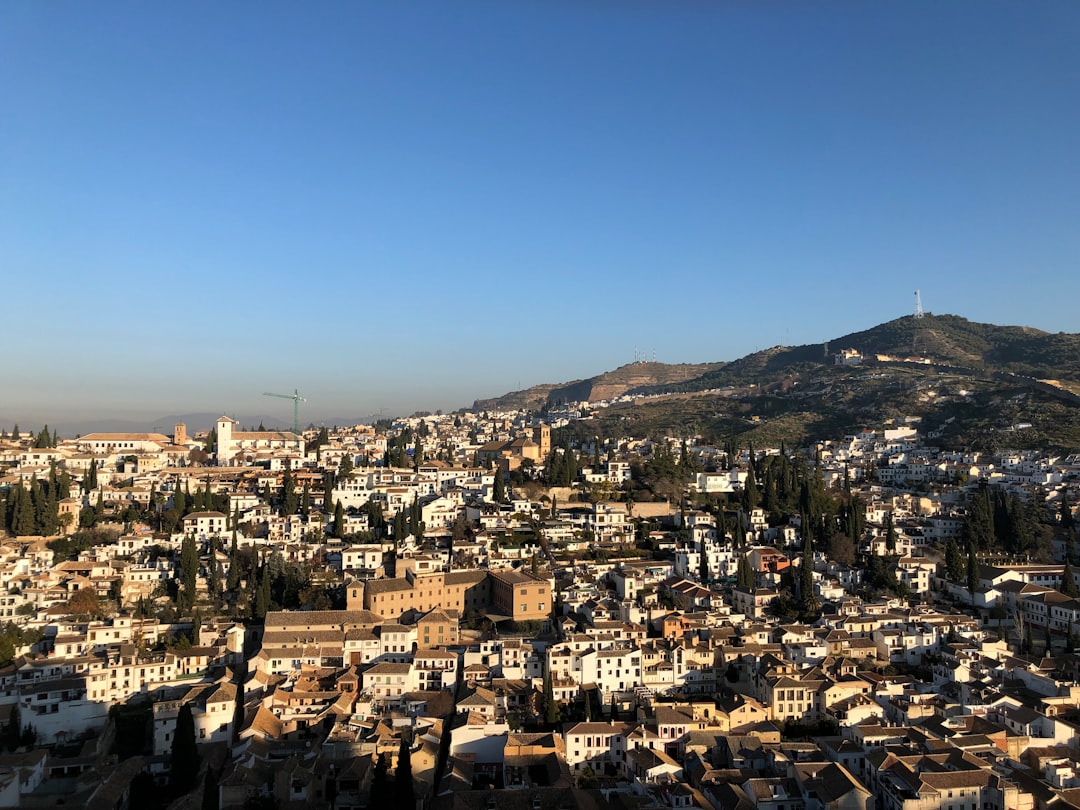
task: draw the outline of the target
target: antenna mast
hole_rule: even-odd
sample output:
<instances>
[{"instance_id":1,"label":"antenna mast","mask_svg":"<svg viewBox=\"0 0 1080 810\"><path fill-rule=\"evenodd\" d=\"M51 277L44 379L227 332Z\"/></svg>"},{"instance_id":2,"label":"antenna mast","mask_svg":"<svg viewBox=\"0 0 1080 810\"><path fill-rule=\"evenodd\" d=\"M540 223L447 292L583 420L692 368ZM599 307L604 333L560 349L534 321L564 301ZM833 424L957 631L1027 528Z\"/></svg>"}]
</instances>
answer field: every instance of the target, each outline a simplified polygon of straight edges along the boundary
<instances>
[{"instance_id":1,"label":"antenna mast","mask_svg":"<svg viewBox=\"0 0 1080 810\"><path fill-rule=\"evenodd\" d=\"M914 319L920 320L924 317L924 313L921 301L920 291L916 290L914 293L915 299L915 306Z\"/></svg>"}]
</instances>

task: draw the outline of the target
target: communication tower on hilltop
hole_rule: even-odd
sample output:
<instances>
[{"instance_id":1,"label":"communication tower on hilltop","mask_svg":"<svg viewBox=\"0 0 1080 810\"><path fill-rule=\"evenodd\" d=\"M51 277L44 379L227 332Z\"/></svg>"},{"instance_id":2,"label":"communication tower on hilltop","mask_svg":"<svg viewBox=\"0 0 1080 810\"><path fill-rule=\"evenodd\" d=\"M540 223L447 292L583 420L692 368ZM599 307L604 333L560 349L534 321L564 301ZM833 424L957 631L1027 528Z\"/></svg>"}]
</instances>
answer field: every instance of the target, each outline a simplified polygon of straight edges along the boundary
<instances>
[{"instance_id":1,"label":"communication tower on hilltop","mask_svg":"<svg viewBox=\"0 0 1080 810\"><path fill-rule=\"evenodd\" d=\"M919 320L924 317L924 313L921 301L920 291L916 290L914 293L915 299L915 306L914 319Z\"/></svg>"}]
</instances>

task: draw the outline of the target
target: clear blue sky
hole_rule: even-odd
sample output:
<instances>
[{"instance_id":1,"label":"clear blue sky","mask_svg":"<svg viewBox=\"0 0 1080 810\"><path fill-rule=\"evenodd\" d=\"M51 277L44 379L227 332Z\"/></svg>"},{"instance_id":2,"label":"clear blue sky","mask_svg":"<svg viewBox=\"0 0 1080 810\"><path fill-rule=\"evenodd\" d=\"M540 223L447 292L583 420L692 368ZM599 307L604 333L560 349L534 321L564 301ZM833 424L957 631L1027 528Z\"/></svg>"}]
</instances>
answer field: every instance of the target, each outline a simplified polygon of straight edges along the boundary
<instances>
[{"instance_id":1,"label":"clear blue sky","mask_svg":"<svg viewBox=\"0 0 1080 810\"><path fill-rule=\"evenodd\" d=\"M0 420L209 411L291 413L289 403L261 398L261 391L299 389L309 397L304 419L457 407L527 385L588 376L632 361L635 347L668 362L727 361L768 345L819 342L909 313L917 287L928 311L1061 331L1080 332L1080 2L894 0L890 2L553 0L392 2L12 2L0 3L0 289L5 350L0 368Z\"/></svg>"}]
</instances>

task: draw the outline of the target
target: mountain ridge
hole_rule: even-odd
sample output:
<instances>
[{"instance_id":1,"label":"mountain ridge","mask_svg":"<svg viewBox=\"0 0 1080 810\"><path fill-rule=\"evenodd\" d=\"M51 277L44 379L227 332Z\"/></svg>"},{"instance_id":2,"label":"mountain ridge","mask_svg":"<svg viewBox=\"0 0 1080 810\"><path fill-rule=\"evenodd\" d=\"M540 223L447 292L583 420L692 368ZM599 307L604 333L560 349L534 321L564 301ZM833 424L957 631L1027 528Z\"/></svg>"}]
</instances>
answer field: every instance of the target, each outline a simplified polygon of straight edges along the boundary
<instances>
[{"instance_id":1,"label":"mountain ridge","mask_svg":"<svg viewBox=\"0 0 1080 810\"><path fill-rule=\"evenodd\" d=\"M584 379L561 383L544 383L497 397L475 400L474 409L494 409L515 407L536 408L575 401L595 402L629 394L687 393L731 386L773 383L815 367L831 365L833 356L842 349L853 349L870 358L880 355L922 358L945 365L1017 374L1043 379L1080 381L1080 333L1050 333L1028 326L1001 326L970 321L960 316L926 314L922 319L906 316L820 343L790 347L776 346L727 362L691 364L634 363ZM628 383L637 368L637 384Z\"/></svg>"}]
</instances>

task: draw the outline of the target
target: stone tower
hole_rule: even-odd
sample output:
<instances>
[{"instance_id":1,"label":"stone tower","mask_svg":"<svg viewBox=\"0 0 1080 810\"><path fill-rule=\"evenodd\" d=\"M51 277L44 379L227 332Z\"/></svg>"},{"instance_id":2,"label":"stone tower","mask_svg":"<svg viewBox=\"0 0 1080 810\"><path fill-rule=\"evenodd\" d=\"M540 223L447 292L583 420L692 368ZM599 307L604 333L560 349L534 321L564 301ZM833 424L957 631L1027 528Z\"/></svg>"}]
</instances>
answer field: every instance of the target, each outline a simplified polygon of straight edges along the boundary
<instances>
[{"instance_id":1,"label":"stone tower","mask_svg":"<svg viewBox=\"0 0 1080 810\"><path fill-rule=\"evenodd\" d=\"M534 433L533 440L539 447L540 460L546 460L551 451L551 429L549 425L542 423L534 428Z\"/></svg>"},{"instance_id":2,"label":"stone tower","mask_svg":"<svg viewBox=\"0 0 1080 810\"><path fill-rule=\"evenodd\" d=\"M186 426L183 422L177 422L174 428L173 444L181 446L186 445L187 441Z\"/></svg>"}]
</instances>

